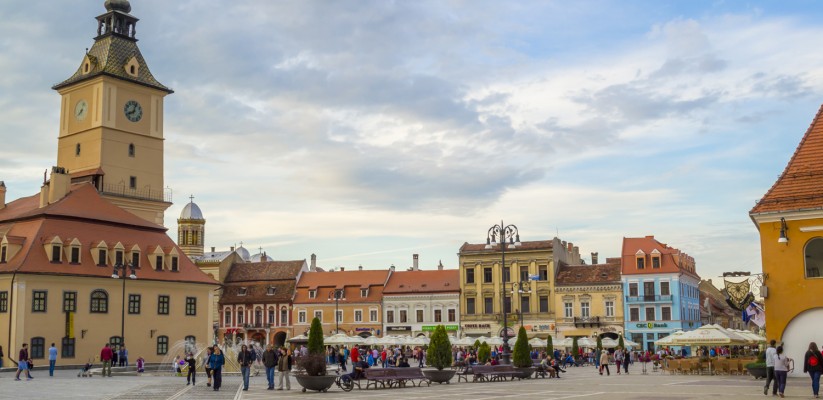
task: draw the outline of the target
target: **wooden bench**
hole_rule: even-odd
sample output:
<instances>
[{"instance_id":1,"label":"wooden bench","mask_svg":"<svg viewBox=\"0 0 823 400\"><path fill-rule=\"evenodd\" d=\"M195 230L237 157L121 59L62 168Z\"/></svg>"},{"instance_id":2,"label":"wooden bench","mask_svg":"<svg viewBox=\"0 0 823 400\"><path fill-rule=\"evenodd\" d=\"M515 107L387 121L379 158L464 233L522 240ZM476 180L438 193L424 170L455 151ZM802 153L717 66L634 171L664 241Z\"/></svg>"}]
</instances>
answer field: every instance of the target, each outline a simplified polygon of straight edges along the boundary
<instances>
[{"instance_id":1,"label":"wooden bench","mask_svg":"<svg viewBox=\"0 0 823 400\"><path fill-rule=\"evenodd\" d=\"M423 375L421 368L406 367L404 368L372 368L364 370L364 379L367 381L366 388L367 389L373 386L376 390L379 384L381 388L389 387L406 387L407 383L411 383L414 386L420 386L424 383L430 386L430 380ZM359 382L355 385L360 388Z\"/></svg>"},{"instance_id":2,"label":"wooden bench","mask_svg":"<svg viewBox=\"0 0 823 400\"><path fill-rule=\"evenodd\" d=\"M364 370L364 379L367 379L366 389L373 385L376 390L378 383L383 387L385 387L387 383L391 387L392 382L394 379L393 374L391 374L391 370L387 368L370 368ZM360 386L358 383L358 389Z\"/></svg>"},{"instance_id":3,"label":"wooden bench","mask_svg":"<svg viewBox=\"0 0 823 400\"><path fill-rule=\"evenodd\" d=\"M424 382L430 387L431 381L423 375L421 368L413 367L404 367L402 368L391 368L389 369L395 378L395 382L401 387L405 387L407 382L411 382L412 386L421 386Z\"/></svg>"},{"instance_id":4,"label":"wooden bench","mask_svg":"<svg viewBox=\"0 0 823 400\"><path fill-rule=\"evenodd\" d=\"M474 376L474 381L484 381L505 380L510 377L512 381L516 378L520 379L521 373L520 371L516 371L511 365L496 365L494 366L478 365L472 367L472 373Z\"/></svg>"}]
</instances>

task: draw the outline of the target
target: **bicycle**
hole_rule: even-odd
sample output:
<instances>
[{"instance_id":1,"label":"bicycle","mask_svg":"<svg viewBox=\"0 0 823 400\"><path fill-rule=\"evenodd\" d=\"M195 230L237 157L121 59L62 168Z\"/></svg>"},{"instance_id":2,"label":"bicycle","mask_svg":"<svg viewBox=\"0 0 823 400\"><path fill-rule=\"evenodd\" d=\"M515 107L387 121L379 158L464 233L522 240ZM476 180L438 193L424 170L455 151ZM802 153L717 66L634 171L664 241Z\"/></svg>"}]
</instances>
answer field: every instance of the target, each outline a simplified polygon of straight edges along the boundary
<instances>
[{"instance_id":1,"label":"bicycle","mask_svg":"<svg viewBox=\"0 0 823 400\"><path fill-rule=\"evenodd\" d=\"M341 379L344 377L339 375L339 371L334 383L344 391L346 392L350 392L354 387L354 383L352 379L346 379L348 380Z\"/></svg>"}]
</instances>

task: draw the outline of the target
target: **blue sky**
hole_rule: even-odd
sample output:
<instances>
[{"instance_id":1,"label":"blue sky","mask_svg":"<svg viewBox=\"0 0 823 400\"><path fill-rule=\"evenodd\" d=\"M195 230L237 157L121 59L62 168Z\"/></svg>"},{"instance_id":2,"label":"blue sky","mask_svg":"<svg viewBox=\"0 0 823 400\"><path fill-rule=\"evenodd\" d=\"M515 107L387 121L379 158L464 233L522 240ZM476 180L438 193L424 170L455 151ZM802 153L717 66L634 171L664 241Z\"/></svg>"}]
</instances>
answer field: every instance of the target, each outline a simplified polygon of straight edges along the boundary
<instances>
[{"instance_id":1,"label":"blue sky","mask_svg":"<svg viewBox=\"0 0 823 400\"><path fill-rule=\"evenodd\" d=\"M166 99L166 182L174 191L175 204L165 215L172 237L176 235L176 218L191 193L207 218L206 246L222 249L243 242L252 252L260 246L275 259L303 259L316 252L321 266L408 267L413 253L420 253L421 267L457 267L457 252L462 242L483 242L487 229L501 219L519 226L522 240L562 239L577 244L585 257L597 250L602 258L620 255L622 237L651 235L694 256L699 274L709 277L731 270L760 271L759 238L747 212L776 180L820 105L823 91L821 6L818 2L430 1L144 1L132 1L139 45L155 77L176 91ZM43 171L55 162L60 96L49 88L74 73L97 30L94 16L103 13L102 1L0 2L0 180L6 180L10 199L37 193Z\"/></svg>"}]
</instances>

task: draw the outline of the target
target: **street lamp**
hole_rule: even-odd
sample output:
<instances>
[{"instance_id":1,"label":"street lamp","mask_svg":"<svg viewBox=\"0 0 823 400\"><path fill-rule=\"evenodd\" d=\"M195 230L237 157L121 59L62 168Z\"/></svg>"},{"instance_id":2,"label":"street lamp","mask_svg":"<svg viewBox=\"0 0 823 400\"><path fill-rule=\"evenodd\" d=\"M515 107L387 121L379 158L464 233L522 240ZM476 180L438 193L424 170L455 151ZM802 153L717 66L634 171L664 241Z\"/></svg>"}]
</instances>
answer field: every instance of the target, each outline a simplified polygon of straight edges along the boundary
<instances>
[{"instance_id":1,"label":"street lamp","mask_svg":"<svg viewBox=\"0 0 823 400\"><path fill-rule=\"evenodd\" d=\"M520 299L522 294L531 294L530 282L518 281L520 282L513 282L512 287L512 302L516 293ZM518 310L519 315L519 319L521 323L521 326L523 326L523 320L522 311L523 313L522 300L521 304Z\"/></svg>"},{"instance_id":2,"label":"street lamp","mask_svg":"<svg viewBox=\"0 0 823 400\"><path fill-rule=\"evenodd\" d=\"M501 364L506 365L510 364L510 354L508 340L509 339L508 332L507 313L505 303L505 297L507 284L506 280L505 250L508 245L515 248L521 245L519 235L518 228L514 225L504 225L503 221L498 225L494 225L488 230L485 249L492 249L500 243L500 247L502 260L501 264L502 280L501 291L503 307L502 313L503 319L503 358Z\"/></svg>"},{"instance_id":3,"label":"street lamp","mask_svg":"<svg viewBox=\"0 0 823 400\"><path fill-rule=\"evenodd\" d=\"M136 272L136 268L130 263L124 266L121 262L113 266L113 272L111 276L114 279L118 279L122 278L122 297L121 324L120 347L125 343L124 336L125 314L126 305L125 290L126 277L133 280L137 279ZM126 275L127 268L132 273Z\"/></svg>"},{"instance_id":4,"label":"street lamp","mask_svg":"<svg viewBox=\"0 0 823 400\"><path fill-rule=\"evenodd\" d=\"M335 314L334 318L335 318L336 327L335 334L339 332L339 317L338 319L339 311L339 301L341 300L346 301L344 289L335 289L328 293L328 301L335 301Z\"/></svg>"}]
</instances>

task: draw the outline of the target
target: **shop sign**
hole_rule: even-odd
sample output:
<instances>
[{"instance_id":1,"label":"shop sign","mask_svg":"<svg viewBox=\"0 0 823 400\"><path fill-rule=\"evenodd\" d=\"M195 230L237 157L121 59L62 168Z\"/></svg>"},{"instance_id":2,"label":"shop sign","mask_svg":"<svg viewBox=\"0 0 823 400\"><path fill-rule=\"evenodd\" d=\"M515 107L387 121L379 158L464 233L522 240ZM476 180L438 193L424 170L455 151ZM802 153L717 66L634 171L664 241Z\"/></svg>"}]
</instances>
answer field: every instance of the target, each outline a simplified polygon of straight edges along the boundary
<instances>
[{"instance_id":1,"label":"shop sign","mask_svg":"<svg viewBox=\"0 0 823 400\"><path fill-rule=\"evenodd\" d=\"M603 327L600 329L604 332L618 332L618 328L610 326L605 326L607 327Z\"/></svg>"},{"instance_id":2,"label":"shop sign","mask_svg":"<svg viewBox=\"0 0 823 400\"><path fill-rule=\"evenodd\" d=\"M369 332L373 329L372 328L366 327L358 327L354 329L356 330L354 331L359 332Z\"/></svg>"},{"instance_id":3,"label":"shop sign","mask_svg":"<svg viewBox=\"0 0 823 400\"><path fill-rule=\"evenodd\" d=\"M650 329L655 328L666 328L668 327L667 323L654 323L650 322L646 324L636 324L637 329L638 328L646 328Z\"/></svg>"},{"instance_id":4,"label":"shop sign","mask_svg":"<svg viewBox=\"0 0 823 400\"><path fill-rule=\"evenodd\" d=\"M469 330L488 329L491 329L491 324L465 324L464 323L463 328Z\"/></svg>"},{"instance_id":5,"label":"shop sign","mask_svg":"<svg viewBox=\"0 0 823 400\"><path fill-rule=\"evenodd\" d=\"M533 332L543 332L554 331L556 325L552 324L536 324L534 325L528 325L524 326L526 330L529 330Z\"/></svg>"},{"instance_id":6,"label":"shop sign","mask_svg":"<svg viewBox=\"0 0 823 400\"><path fill-rule=\"evenodd\" d=\"M411 331L411 326L390 326L385 329L392 331Z\"/></svg>"},{"instance_id":7,"label":"shop sign","mask_svg":"<svg viewBox=\"0 0 823 400\"><path fill-rule=\"evenodd\" d=\"M455 331L459 330L459 326L457 325L444 325L445 330L448 331ZM423 331L433 331L436 329L437 325L429 325L427 326L422 326L421 329Z\"/></svg>"}]
</instances>

